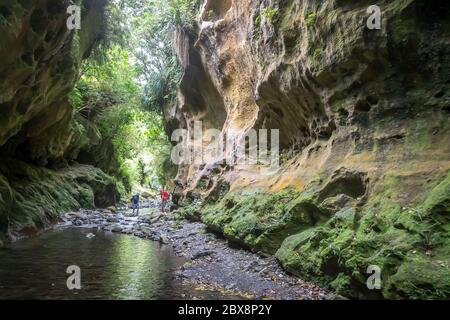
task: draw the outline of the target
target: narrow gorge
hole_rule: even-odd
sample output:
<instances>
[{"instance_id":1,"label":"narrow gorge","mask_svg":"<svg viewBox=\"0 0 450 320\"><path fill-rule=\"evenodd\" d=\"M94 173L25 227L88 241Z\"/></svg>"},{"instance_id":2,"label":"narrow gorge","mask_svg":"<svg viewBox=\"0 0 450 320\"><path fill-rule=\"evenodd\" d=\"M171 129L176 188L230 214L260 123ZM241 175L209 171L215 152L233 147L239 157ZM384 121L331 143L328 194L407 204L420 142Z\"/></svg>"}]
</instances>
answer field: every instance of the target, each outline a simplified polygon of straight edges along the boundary
<instances>
[{"instance_id":1,"label":"narrow gorge","mask_svg":"<svg viewBox=\"0 0 450 320\"><path fill-rule=\"evenodd\" d=\"M121 148L131 140L143 140L152 135L153 142L127 152L129 159L136 159L139 184L157 190L150 198L159 198L159 189L166 187L171 193L171 214L175 220L160 224L164 234L170 234L168 224L175 223L183 231L172 233L176 242L186 236L186 241L211 241L200 229L223 236L229 244L253 253L240 253L240 259L274 259L269 265L276 271L275 260L289 275L318 285L338 297L357 299L450 299L450 3L443 1L410 0L376 1L381 11L381 28L368 28L370 1L257 0L180 0L170 16L179 19L170 29L170 49L164 47L166 39L146 36L145 23L139 26L140 38L158 53L148 52L139 44L130 62L144 60L142 70L160 69L159 52L169 62L162 64L161 79L135 75L137 87L143 87L143 98L119 97L123 89L114 88L88 95L83 93L96 81L116 83L112 76L84 75L98 65L85 65L106 48L105 38L112 37L119 43L131 43L134 35L117 40L111 25L111 0L67 0L0 1L0 245L40 233L63 219L80 219L68 213L85 209L106 211L109 218L94 216L89 222L112 220L109 215L128 213L127 202L131 194L144 192L130 183L134 173L123 174L130 165ZM201 121L204 130L215 129L244 141L252 130L279 130L279 170L263 175L259 164L229 164L217 159L200 164L168 164L171 137L177 129L183 129L193 138L195 124ZM129 102L146 106L145 115L113 114L105 125L103 115L107 109ZM139 129L151 120L159 125L126 136L112 124L125 118L141 123ZM78 31L67 29L67 7L74 4L82 7L81 27ZM126 54L110 44L114 70L123 70ZM118 17L137 16L145 9L117 4ZM374 290L366 283L374 267L381 271L381 287ZM162 146L155 156L138 158L141 151ZM155 181L145 175L158 163ZM194 15L185 21L184 8L193 8ZM126 81L129 73L120 73L117 78ZM327 295L319 289L310 298ZM173 246L182 252L189 244ZM118 26L136 23L131 18ZM158 232L157 241L167 242ZM213 143L204 140L203 148ZM166 28L157 22L155 28Z\"/></svg>"}]
</instances>

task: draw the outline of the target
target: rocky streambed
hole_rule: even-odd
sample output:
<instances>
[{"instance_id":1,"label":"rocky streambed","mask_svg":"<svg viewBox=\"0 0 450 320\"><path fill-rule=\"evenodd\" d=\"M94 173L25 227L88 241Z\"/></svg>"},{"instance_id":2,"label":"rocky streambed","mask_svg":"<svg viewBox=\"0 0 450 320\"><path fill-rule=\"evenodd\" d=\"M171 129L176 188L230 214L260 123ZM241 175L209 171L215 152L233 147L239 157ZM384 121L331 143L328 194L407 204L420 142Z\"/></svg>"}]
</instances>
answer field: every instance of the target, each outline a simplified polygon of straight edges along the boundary
<instances>
[{"instance_id":1,"label":"rocky streambed","mask_svg":"<svg viewBox=\"0 0 450 320\"><path fill-rule=\"evenodd\" d=\"M158 209L150 206L135 216L131 216L128 210L120 210L116 213L110 210L99 210L95 211L85 210L63 214L60 227L75 226L81 228L90 228L103 230L108 232L133 235L140 238L156 241L166 246L170 246L176 255L185 258L187 262L178 266L174 273L175 280L192 287L199 291L211 291L222 292L230 296L254 299L327 299L333 297L327 291L313 284L287 274L273 257L263 257L243 249L230 247L226 239L210 232L203 223L181 220L171 213L160 213ZM186 296L185 298L197 298L194 296Z\"/></svg>"}]
</instances>

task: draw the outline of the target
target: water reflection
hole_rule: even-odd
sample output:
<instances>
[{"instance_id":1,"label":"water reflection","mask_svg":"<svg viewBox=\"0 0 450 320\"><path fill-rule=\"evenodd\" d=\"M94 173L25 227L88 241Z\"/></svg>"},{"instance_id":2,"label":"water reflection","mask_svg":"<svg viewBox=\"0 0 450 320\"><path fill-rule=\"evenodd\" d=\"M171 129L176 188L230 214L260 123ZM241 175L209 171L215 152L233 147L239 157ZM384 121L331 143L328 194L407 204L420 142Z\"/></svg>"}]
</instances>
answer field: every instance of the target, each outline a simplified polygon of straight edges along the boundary
<instances>
[{"instance_id":1,"label":"water reflection","mask_svg":"<svg viewBox=\"0 0 450 320\"><path fill-rule=\"evenodd\" d=\"M113 234L75 228L51 231L39 237L20 241L0 250L0 299L175 299L180 298L177 288L180 284L173 281L173 269L182 263L181 259L173 255L170 249L162 247L155 243L130 236ZM78 265L81 269L81 290L71 291L67 289L66 282L68 275L65 269L70 265ZM92 231L96 236L90 239L85 236Z\"/></svg>"},{"instance_id":2,"label":"water reflection","mask_svg":"<svg viewBox=\"0 0 450 320\"><path fill-rule=\"evenodd\" d=\"M170 269L176 266L174 258L167 248L154 245L136 245L136 240L141 240L133 237L122 237L113 242L112 255L112 260L105 270L107 281L102 282L107 286L106 290L111 292L111 298L117 299L140 298L161 298L161 293L174 291L171 285L171 274Z\"/></svg>"}]
</instances>

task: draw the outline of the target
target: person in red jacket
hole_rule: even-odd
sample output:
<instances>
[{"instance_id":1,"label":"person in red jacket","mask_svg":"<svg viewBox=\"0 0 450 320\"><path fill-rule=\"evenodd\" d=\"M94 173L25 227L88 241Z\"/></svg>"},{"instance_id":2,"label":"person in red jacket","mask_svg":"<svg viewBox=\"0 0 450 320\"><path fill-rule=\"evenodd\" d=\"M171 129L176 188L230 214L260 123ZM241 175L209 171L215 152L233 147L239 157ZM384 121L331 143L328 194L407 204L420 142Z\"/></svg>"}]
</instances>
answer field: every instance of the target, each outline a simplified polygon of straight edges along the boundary
<instances>
[{"instance_id":1,"label":"person in red jacket","mask_svg":"<svg viewBox=\"0 0 450 320\"><path fill-rule=\"evenodd\" d=\"M169 194L163 187L160 192L161 202L161 206L162 212L165 212L166 207L168 204L169 198Z\"/></svg>"}]
</instances>

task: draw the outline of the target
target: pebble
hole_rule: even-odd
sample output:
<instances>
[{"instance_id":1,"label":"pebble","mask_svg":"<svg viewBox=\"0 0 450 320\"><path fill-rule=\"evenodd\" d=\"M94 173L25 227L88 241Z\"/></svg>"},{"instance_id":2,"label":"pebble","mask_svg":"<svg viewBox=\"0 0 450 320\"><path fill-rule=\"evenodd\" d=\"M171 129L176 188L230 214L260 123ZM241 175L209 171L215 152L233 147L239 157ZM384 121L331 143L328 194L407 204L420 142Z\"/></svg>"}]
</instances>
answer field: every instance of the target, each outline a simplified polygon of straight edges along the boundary
<instances>
[{"instance_id":1,"label":"pebble","mask_svg":"<svg viewBox=\"0 0 450 320\"><path fill-rule=\"evenodd\" d=\"M113 227L112 230L113 232L118 233L122 232L123 228L119 225L117 225Z\"/></svg>"},{"instance_id":2,"label":"pebble","mask_svg":"<svg viewBox=\"0 0 450 320\"><path fill-rule=\"evenodd\" d=\"M119 223L120 221L121 220L117 217L113 216L108 216L106 220L109 222L115 223Z\"/></svg>"},{"instance_id":3,"label":"pebble","mask_svg":"<svg viewBox=\"0 0 450 320\"><path fill-rule=\"evenodd\" d=\"M199 250L201 251L197 251L193 253L192 252L191 259L193 260L200 259L198 258L209 256L213 254L215 252L208 250Z\"/></svg>"}]
</instances>

